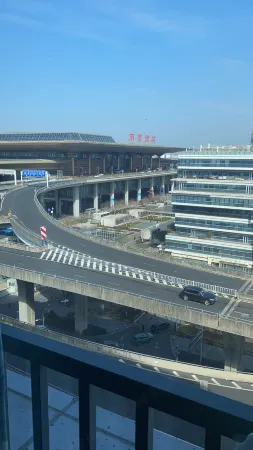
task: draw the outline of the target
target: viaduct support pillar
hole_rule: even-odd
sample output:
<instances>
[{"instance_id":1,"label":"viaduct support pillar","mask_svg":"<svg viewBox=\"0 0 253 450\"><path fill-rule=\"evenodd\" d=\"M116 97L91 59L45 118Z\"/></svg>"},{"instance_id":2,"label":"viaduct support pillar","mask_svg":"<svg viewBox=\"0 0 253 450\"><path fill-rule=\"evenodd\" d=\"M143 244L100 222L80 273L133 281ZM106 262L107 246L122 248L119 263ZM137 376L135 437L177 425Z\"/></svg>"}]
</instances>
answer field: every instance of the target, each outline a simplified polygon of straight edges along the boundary
<instances>
[{"instance_id":1,"label":"viaduct support pillar","mask_svg":"<svg viewBox=\"0 0 253 450\"><path fill-rule=\"evenodd\" d=\"M154 196L154 177L151 177L150 180L150 185L149 192L151 197L153 198Z\"/></svg>"},{"instance_id":2,"label":"viaduct support pillar","mask_svg":"<svg viewBox=\"0 0 253 450\"><path fill-rule=\"evenodd\" d=\"M88 328L88 297L86 296L81 295L77 294L74 294L75 310L75 329L76 333L81 334Z\"/></svg>"},{"instance_id":3,"label":"viaduct support pillar","mask_svg":"<svg viewBox=\"0 0 253 450\"><path fill-rule=\"evenodd\" d=\"M98 184L97 182L94 186L94 208L97 212L99 208L98 201Z\"/></svg>"},{"instance_id":4,"label":"viaduct support pillar","mask_svg":"<svg viewBox=\"0 0 253 450\"><path fill-rule=\"evenodd\" d=\"M114 204L115 200L114 195L114 183L113 181L110 185L110 208L114 208Z\"/></svg>"},{"instance_id":5,"label":"viaduct support pillar","mask_svg":"<svg viewBox=\"0 0 253 450\"><path fill-rule=\"evenodd\" d=\"M59 190L55 190L55 212L56 216L59 216Z\"/></svg>"},{"instance_id":6,"label":"viaduct support pillar","mask_svg":"<svg viewBox=\"0 0 253 450\"><path fill-rule=\"evenodd\" d=\"M80 197L79 186L75 186L73 189L73 216L75 217L79 217L80 213Z\"/></svg>"},{"instance_id":7,"label":"viaduct support pillar","mask_svg":"<svg viewBox=\"0 0 253 450\"><path fill-rule=\"evenodd\" d=\"M23 322L28 323L32 325L35 325L35 313L34 290L34 284L29 282L18 280L17 281L18 291L19 313L19 320Z\"/></svg>"},{"instance_id":8,"label":"viaduct support pillar","mask_svg":"<svg viewBox=\"0 0 253 450\"><path fill-rule=\"evenodd\" d=\"M106 158L104 155L103 160L103 174L105 174L106 170Z\"/></svg>"},{"instance_id":9,"label":"viaduct support pillar","mask_svg":"<svg viewBox=\"0 0 253 450\"><path fill-rule=\"evenodd\" d=\"M125 183L125 206L128 206L129 202L129 187L128 180L126 180Z\"/></svg>"},{"instance_id":10,"label":"viaduct support pillar","mask_svg":"<svg viewBox=\"0 0 253 450\"><path fill-rule=\"evenodd\" d=\"M161 179L161 186L160 191L163 196L165 193L165 176L162 176Z\"/></svg>"},{"instance_id":11,"label":"viaduct support pillar","mask_svg":"<svg viewBox=\"0 0 253 450\"><path fill-rule=\"evenodd\" d=\"M227 333L223 333L224 350L225 354L224 370L236 372L240 369L241 361L243 354L245 338L242 336L235 335Z\"/></svg>"},{"instance_id":12,"label":"viaduct support pillar","mask_svg":"<svg viewBox=\"0 0 253 450\"><path fill-rule=\"evenodd\" d=\"M137 181L138 185L137 190L137 200L138 202L141 201L141 179L138 179Z\"/></svg>"}]
</instances>

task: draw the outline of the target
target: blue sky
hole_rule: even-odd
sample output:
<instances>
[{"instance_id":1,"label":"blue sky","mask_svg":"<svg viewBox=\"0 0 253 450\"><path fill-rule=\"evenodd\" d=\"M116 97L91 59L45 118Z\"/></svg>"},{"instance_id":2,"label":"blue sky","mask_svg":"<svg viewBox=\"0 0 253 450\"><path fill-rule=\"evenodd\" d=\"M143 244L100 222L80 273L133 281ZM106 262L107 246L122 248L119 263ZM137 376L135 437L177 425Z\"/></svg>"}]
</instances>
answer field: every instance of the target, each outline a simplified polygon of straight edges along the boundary
<instances>
[{"instance_id":1,"label":"blue sky","mask_svg":"<svg viewBox=\"0 0 253 450\"><path fill-rule=\"evenodd\" d=\"M0 131L78 131L111 134L119 141L127 141L129 132L156 135L158 144L196 146L210 142L214 144L233 144L248 143L253 122L253 81L252 55L253 51L252 26L253 0L242 0L241 5L235 0L214 0L210 2L198 0L34 0L0 0L0 48L1 54L0 77Z\"/></svg>"}]
</instances>

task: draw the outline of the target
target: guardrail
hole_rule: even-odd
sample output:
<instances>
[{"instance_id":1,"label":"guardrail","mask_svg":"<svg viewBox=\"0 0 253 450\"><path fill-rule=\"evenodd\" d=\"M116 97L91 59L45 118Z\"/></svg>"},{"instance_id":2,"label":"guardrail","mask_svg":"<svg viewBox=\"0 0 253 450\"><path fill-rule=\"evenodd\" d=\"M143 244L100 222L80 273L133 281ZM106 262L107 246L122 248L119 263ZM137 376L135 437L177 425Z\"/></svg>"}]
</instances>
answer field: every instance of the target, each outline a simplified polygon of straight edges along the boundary
<instances>
[{"instance_id":1,"label":"guardrail","mask_svg":"<svg viewBox=\"0 0 253 450\"><path fill-rule=\"evenodd\" d=\"M40 328L0 314L0 322L21 328L33 333L71 345L79 347L89 351L100 353L129 362L149 366L155 370L155 367L164 370L178 371L185 374L193 374L218 379L238 381L246 383L253 383L253 374L234 372L229 372L222 370L197 365L178 362L135 352L118 348L70 336L48 329L44 330Z\"/></svg>"},{"instance_id":2,"label":"guardrail","mask_svg":"<svg viewBox=\"0 0 253 450\"><path fill-rule=\"evenodd\" d=\"M41 247L42 241L40 236L33 232L24 225L15 215L11 215L10 218L11 225L13 230L17 235L18 237L20 236L24 238L29 243L31 242L40 247ZM51 241L47 241L47 248L50 248L52 245Z\"/></svg>"}]
</instances>

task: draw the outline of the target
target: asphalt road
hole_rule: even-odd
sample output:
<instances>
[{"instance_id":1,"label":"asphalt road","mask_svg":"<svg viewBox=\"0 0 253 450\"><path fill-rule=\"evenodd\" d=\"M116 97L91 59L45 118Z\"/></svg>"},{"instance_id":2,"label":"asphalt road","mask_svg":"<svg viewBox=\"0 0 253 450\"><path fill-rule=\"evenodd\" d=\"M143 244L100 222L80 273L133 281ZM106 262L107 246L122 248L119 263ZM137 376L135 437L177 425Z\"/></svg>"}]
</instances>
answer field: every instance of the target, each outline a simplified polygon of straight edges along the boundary
<instances>
[{"instance_id":1,"label":"asphalt road","mask_svg":"<svg viewBox=\"0 0 253 450\"><path fill-rule=\"evenodd\" d=\"M125 291L130 293L158 299L167 302L175 303L178 305L186 306L186 305L203 310L216 313L221 312L225 307L229 303L230 299L218 297L216 303L211 306L199 305L198 303L186 302L178 296L180 290L176 288L143 281L139 281L132 279L111 274L99 272L99 279L98 272L92 270L40 259L40 254L28 254L24 251L13 250L8 248L2 248L0 251L0 263L47 274L52 276L56 275L68 279L77 280L80 282L86 282L94 284L98 284L107 288Z\"/></svg>"},{"instance_id":2,"label":"asphalt road","mask_svg":"<svg viewBox=\"0 0 253 450\"><path fill-rule=\"evenodd\" d=\"M92 256L96 258L114 262L160 273L209 284L227 287L234 289L239 289L243 283L241 279L228 277L175 265L165 262L132 254L89 241L71 234L59 228L46 219L40 212L34 202L34 188L29 187L9 193L4 200L2 210L3 214L7 214L9 209L30 229L39 235L40 226L45 225L47 228L47 235L49 240L66 247Z\"/></svg>"}]
</instances>

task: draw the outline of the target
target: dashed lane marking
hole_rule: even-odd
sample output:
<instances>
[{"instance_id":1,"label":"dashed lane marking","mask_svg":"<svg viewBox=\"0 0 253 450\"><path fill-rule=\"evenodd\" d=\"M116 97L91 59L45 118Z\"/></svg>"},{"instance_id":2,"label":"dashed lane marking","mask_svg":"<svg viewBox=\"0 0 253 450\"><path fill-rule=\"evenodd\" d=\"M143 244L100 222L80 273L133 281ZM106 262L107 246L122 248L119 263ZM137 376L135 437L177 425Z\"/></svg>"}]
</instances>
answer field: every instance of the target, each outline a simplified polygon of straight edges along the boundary
<instances>
[{"instance_id":1,"label":"dashed lane marking","mask_svg":"<svg viewBox=\"0 0 253 450\"><path fill-rule=\"evenodd\" d=\"M211 378L211 381L216 385L221 386L221 385L215 378Z\"/></svg>"}]
</instances>

